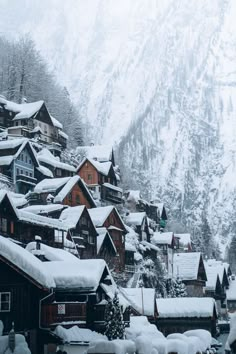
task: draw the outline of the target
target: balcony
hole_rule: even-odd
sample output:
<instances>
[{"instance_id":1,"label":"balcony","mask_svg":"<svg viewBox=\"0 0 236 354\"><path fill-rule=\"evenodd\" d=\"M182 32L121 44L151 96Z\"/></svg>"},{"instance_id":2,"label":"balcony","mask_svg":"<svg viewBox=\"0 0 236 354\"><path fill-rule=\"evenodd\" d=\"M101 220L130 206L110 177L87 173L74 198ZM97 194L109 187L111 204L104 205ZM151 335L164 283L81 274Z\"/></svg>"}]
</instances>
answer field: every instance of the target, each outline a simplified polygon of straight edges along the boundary
<instances>
[{"instance_id":1,"label":"balcony","mask_svg":"<svg viewBox=\"0 0 236 354\"><path fill-rule=\"evenodd\" d=\"M101 187L101 199L109 201L113 203L118 204L122 203L122 189L118 187L114 186L109 183L104 183Z\"/></svg>"},{"instance_id":2,"label":"balcony","mask_svg":"<svg viewBox=\"0 0 236 354\"><path fill-rule=\"evenodd\" d=\"M63 322L64 324L68 323L68 325L77 324L82 327L86 326L87 312L87 303L70 302L60 303L56 302L51 304L43 304L41 310L41 326L44 328L51 328L55 327Z\"/></svg>"},{"instance_id":3,"label":"balcony","mask_svg":"<svg viewBox=\"0 0 236 354\"><path fill-rule=\"evenodd\" d=\"M23 174L18 174L16 177L16 182L21 182L33 185L35 186L37 183L37 179L33 177L27 176Z\"/></svg>"},{"instance_id":4,"label":"balcony","mask_svg":"<svg viewBox=\"0 0 236 354\"><path fill-rule=\"evenodd\" d=\"M138 272L139 267L135 265L125 265L125 272L129 273L133 273L133 274L137 272Z\"/></svg>"}]
</instances>

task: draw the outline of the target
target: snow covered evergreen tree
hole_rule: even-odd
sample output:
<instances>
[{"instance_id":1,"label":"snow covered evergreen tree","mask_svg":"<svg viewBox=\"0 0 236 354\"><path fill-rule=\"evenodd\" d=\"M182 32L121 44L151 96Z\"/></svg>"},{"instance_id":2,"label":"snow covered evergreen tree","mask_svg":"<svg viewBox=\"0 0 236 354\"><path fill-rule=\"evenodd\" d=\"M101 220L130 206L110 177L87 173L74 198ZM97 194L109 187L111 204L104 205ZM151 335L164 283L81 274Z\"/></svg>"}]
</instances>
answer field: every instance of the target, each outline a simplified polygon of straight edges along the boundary
<instances>
[{"instance_id":1,"label":"snow covered evergreen tree","mask_svg":"<svg viewBox=\"0 0 236 354\"><path fill-rule=\"evenodd\" d=\"M109 299L106 307L105 316L105 328L106 326L105 334L108 338L109 340L120 339L124 339L124 327L125 329L121 308L120 306L117 292L116 292L113 299Z\"/></svg>"}]
</instances>

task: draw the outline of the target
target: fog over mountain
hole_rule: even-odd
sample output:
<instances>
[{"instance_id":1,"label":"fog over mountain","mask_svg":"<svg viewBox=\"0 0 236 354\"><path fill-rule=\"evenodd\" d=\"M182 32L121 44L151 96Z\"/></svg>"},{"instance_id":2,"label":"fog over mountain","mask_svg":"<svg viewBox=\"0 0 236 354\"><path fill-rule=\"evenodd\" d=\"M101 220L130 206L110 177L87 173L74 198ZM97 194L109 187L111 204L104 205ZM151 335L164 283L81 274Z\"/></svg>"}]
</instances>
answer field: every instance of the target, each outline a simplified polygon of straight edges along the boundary
<instances>
[{"instance_id":1,"label":"fog over mountain","mask_svg":"<svg viewBox=\"0 0 236 354\"><path fill-rule=\"evenodd\" d=\"M236 5L235 0L123 0L119 1L105 0L34 0L0 0L0 34L12 38L22 33L30 33L39 49L57 75L58 81L67 87L74 101L78 105L81 117L90 123L94 141L98 143L116 143L120 163L123 168L124 181L129 187L143 189L148 198L164 200L173 219L179 219L191 232L198 232L204 218L208 220L212 233L219 242L223 253L229 241L236 232L236 95L236 33L235 29Z\"/></svg>"}]
</instances>

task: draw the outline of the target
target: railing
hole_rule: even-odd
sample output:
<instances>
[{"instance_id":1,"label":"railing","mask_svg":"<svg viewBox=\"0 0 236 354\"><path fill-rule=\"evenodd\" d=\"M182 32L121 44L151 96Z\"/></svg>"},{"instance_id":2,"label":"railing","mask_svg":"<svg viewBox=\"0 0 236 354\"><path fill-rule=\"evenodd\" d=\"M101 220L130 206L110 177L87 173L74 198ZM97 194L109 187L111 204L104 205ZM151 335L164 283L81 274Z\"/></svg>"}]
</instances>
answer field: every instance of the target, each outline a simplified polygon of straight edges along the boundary
<instances>
[{"instance_id":1,"label":"railing","mask_svg":"<svg viewBox=\"0 0 236 354\"><path fill-rule=\"evenodd\" d=\"M129 273L136 273L138 270L138 266L134 265L125 265L125 271Z\"/></svg>"},{"instance_id":2,"label":"railing","mask_svg":"<svg viewBox=\"0 0 236 354\"><path fill-rule=\"evenodd\" d=\"M18 174L16 177L16 181L21 181L28 182L36 184L37 183L37 179L33 177L24 175L22 174Z\"/></svg>"},{"instance_id":3,"label":"railing","mask_svg":"<svg viewBox=\"0 0 236 354\"><path fill-rule=\"evenodd\" d=\"M41 327L47 328L55 326L63 322L79 322L81 326L83 323L86 324L87 305L86 303L70 302L62 303L43 304L41 312Z\"/></svg>"}]
</instances>

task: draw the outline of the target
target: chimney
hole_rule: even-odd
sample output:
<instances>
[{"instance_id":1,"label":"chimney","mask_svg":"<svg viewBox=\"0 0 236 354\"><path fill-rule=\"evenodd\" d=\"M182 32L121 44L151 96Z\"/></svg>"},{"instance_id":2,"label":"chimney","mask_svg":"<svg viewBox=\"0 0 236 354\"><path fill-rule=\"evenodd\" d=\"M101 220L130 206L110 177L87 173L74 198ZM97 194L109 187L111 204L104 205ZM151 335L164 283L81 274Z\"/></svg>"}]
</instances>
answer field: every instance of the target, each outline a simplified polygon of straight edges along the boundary
<instances>
[{"instance_id":1,"label":"chimney","mask_svg":"<svg viewBox=\"0 0 236 354\"><path fill-rule=\"evenodd\" d=\"M35 237L36 245L36 250L41 250L41 242L42 238L41 237L36 235Z\"/></svg>"}]
</instances>

